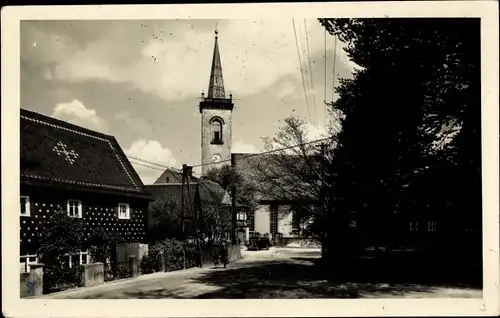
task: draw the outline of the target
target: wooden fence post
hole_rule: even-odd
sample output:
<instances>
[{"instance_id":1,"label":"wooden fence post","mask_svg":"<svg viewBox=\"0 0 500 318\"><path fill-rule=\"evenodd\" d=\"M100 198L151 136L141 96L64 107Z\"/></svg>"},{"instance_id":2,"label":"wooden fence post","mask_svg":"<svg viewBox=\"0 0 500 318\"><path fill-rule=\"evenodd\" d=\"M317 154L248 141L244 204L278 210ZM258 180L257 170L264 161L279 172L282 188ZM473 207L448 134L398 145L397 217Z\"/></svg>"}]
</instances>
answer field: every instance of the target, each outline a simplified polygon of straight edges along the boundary
<instances>
[{"instance_id":1,"label":"wooden fence post","mask_svg":"<svg viewBox=\"0 0 500 318\"><path fill-rule=\"evenodd\" d=\"M139 276L138 267L138 259L135 255L131 255L130 257L129 255L129 265L131 276L131 277L135 277Z\"/></svg>"},{"instance_id":2,"label":"wooden fence post","mask_svg":"<svg viewBox=\"0 0 500 318\"><path fill-rule=\"evenodd\" d=\"M159 255L160 255L160 259L161 271L164 272L166 271L165 260L164 256L164 252L162 250Z\"/></svg>"},{"instance_id":3,"label":"wooden fence post","mask_svg":"<svg viewBox=\"0 0 500 318\"><path fill-rule=\"evenodd\" d=\"M186 269L186 256L185 247L183 247L183 269Z\"/></svg>"}]
</instances>

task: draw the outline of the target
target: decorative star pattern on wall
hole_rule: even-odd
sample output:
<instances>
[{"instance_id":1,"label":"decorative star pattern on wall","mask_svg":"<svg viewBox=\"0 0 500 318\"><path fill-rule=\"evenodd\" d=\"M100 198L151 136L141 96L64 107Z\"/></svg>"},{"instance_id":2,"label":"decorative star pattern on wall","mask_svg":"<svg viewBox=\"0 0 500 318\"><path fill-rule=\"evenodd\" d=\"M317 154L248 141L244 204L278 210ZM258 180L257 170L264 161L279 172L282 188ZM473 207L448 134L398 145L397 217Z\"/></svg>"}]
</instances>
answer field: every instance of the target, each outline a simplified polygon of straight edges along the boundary
<instances>
[{"instance_id":1,"label":"decorative star pattern on wall","mask_svg":"<svg viewBox=\"0 0 500 318\"><path fill-rule=\"evenodd\" d=\"M146 216L143 209L131 208L131 219L118 219L116 216L116 208L108 206L84 206L82 220L86 237L91 237L91 235L97 227L102 227L106 232L117 234L128 242L143 242L146 237ZM64 203L49 203L31 202L31 217L21 217L20 222L20 238L21 250L26 254L31 254L35 253L39 238L43 235L42 233L45 228L51 213L54 213L56 209L64 207Z\"/></svg>"}]
</instances>

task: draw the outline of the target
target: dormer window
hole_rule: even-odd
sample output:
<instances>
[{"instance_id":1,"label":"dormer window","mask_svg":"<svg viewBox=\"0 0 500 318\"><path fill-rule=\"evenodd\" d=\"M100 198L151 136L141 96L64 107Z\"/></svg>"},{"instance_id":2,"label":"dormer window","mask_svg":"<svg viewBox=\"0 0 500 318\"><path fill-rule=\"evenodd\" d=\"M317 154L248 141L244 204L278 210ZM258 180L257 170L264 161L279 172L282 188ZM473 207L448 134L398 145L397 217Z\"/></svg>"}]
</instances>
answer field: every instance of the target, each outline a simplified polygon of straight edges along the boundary
<instances>
[{"instance_id":1,"label":"dormer window","mask_svg":"<svg viewBox=\"0 0 500 318\"><path fill-rule=\"evenodd\" d=\"M211 142L217 144L222 144L222 128L223 124L221 119L217 118L215 118L211 120L211 134L212 138Z\"/></svg>"}]
</instances>

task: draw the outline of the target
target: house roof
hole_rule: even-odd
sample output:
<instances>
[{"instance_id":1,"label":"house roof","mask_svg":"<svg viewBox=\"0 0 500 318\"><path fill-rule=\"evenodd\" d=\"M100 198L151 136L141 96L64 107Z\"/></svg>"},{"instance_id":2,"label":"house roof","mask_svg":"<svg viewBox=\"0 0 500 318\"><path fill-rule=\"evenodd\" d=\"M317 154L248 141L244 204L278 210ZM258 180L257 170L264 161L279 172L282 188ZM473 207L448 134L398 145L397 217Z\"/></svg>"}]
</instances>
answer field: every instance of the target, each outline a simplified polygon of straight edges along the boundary
<instances>
[{"instance_id":1,"label":"house roof","mask_svg":"<svg viewBox=\"0 0 500 318\"><path fill-rule=\"evenodd\" d=\"M189 186L190 192L186 191L184 195L185 200L188 200L188 193L194 201L197 191L198 191L201 202L231 205L231 201L228 193L221 186L214 182L207 180L201 180L197 178L193 178L197 182L190 183ZM156 183L154 184L145 186L147 190L155 199L159 199L165 195L180 201L182 196L182 183Z\"/></svg>"},{"instance_id":2,"label":"house roof","mask_svg":"<svg viewBox=\"0 0 500 318\"><path fill-rule=\"evenodd\" d=\"M157 184L178 183L182 183L182 173L183 172L172 169L166 169L154 183ZM190 183L191 183L195 182L195 178L191 177L190 179Z\"/></svg>"},{"instance_id":3,"label":"house roof","mask_svg":"<svg viewBox=\"0 0 500 318\"><path fill-rule=\"evenodd\" d=\"M36 181L46 183L66 185L81 188L91 188L139 194L146 194L143 183L132 166L115 138L110 136L27 110L21 109L20 127L21 131L20 138L21 181Z\"/></svg>"},{"instance_id":4,"label":"house roof","mask_svg":"<svg viewBox=\"0 0 500 318\"><path fill-rule=\"evenodd\" d=\"M213 203L231 204L231 199L227 191L223 189L220 185L210 180L202 179L198 179L200 198L203 201Z\"/></svg>"}]
</instances>

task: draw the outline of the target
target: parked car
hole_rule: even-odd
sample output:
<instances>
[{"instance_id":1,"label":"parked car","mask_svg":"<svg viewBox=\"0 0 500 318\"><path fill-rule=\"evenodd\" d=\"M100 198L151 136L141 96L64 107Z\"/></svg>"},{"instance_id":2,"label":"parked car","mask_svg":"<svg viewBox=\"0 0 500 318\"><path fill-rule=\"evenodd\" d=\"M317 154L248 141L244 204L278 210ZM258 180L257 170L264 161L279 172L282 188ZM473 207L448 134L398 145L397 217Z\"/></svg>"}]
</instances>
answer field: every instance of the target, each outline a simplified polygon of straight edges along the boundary
<instances>
[{"instance_id":1,"label":"parked car","mask_svg":"<svg viewBox=\"0 0 500 318\"><path fill-rule=\"evenodd\" d=\"M265 238L257 238L255 239L251 239L247 247L247 249L253 251L253 250L257 251L262 250L267 250L269 249L271 245L269 239Z\"/></svg>"}]
</instances>

